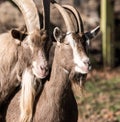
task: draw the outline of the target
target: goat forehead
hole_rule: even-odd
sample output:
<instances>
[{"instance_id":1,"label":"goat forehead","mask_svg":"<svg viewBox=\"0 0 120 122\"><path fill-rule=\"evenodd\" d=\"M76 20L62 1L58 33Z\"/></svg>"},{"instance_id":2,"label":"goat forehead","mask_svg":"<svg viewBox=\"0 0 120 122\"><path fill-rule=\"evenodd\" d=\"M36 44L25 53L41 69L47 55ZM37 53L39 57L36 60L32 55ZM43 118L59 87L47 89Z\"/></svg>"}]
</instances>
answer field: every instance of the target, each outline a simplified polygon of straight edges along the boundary
<instances>
[{"instance_id":1,"label":"goat forehead","mask_svg":"<svg viewBox=\"0 0 120 122\"><path fill-rule=\"evenodd\" d=\"M41 38L40 36L35 36L32 38L31 39L33 46L37 47L41 47L44 46L44 42Z\"/></svg>"},{"instance_id":2,"label":"goat forehead","mask_svg":"<svg viewBox=\"0 0 120 122\"><path fill-rule=\"evenodd\" d=\"M87 56L86 51L86 45L79 40L81 39L80 36L74 37L73 34L69 34L71 35L67 35L66 39L69 43L71 47L73 52L74 58L77 57L79 57L80 60L82 57L86 57ZM85 42L84 40L83 42Z\"/></svg>"},{"instance_id":3,"label":"goat forehead","mask_svg":"<svg viewBox=\"0 0 120 122\"><path fill-rule=\"evenodd\" d=\"M84 51L82 52L87 53L89 46L89 38L86 37L86 35L82 35L78 34L74 35L73 33L73 37L76 43L77 43L77 47L81 50L79 51Z\"/></svg>"},{"instance_id":4,"label":"goat forehead","mask_svg":"<svg viewBox=\"0 0 120 122\"><path fill-rule=\"evenodd\" d=\"M45 58L45 52L43 48L34 48L33 53L33 57L35 57L41 59Z\"/></svg>"},{"instance_id":5,"label":"goat forehead","mask_svg":"<svg viewBox=\"0 0 120 122\"><path fill-rule=\"evenodd\" d=\"M75 46L75 40L73 38L72 34L70 34L66 36L66 39L68 43L69 43L73 50Z\"/></svg>"},{"instance_id":6,"label":"goat forehead","mask_svg":"<svg viewBox=\"0 0 120 122\"><path fill-rule=\"evenodd\" d=\"M74 34L69 34L71 35L67 35L66 39L74 51L75 49L78 50L80 49L81 51L84 50L83 47L85 44L81 43L80 39L81 40L80 36L79 38L74 36L72 35Z\"/></svg>"},{"instance_id":7,"label":"goat forehead","mask_svg":"<svg viewBox=\"0 0 120 122\"><path fill-rule=\"evenodd\" d=\"M72 34L73 38L77 45L82 47L83 45L83 48L86 44L86 38L84 38L84 36L77 34L73 34L73 36Z\"/></svg>"},{"instance_id":8,"label":"goat forehead","mask_svg":"<svg viewBox=\"0 0 120 122\"><path fill-rule=\"evenodd\" d=\"M37 40L33 42L32 45L33 47L38 49L39 50L44 48L44 44L46 44L40 40Z\"/></svg>"}]
</instances>

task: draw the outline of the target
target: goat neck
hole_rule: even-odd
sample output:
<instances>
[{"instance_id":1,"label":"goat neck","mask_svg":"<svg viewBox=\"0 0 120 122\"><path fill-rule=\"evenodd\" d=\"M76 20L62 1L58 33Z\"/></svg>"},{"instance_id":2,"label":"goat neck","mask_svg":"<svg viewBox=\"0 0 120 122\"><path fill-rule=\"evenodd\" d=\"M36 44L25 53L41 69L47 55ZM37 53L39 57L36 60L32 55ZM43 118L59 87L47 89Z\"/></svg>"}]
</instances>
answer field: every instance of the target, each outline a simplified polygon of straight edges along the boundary
<instances>
[{"instance_id":1,"label":"goat neck","mask_svg":"<svg viewBox=\"0 0 120 122\"><path fill-rule=\"evenodd\" d=\"M71 86L71 83L69 79L69 75L73 66L73 62L72 57L73 59L72 52L72 51L70 47L63 44L59 45L58 43L55 49L54 60L53 59L52 69L49 81L45 83L45 85L40 97L38 100L36 110L35 115L33 119L34 122L40 121L41 122L77 122L77 118L78 114L77 106L73 93Z\"/></svg>"}]
</instances>

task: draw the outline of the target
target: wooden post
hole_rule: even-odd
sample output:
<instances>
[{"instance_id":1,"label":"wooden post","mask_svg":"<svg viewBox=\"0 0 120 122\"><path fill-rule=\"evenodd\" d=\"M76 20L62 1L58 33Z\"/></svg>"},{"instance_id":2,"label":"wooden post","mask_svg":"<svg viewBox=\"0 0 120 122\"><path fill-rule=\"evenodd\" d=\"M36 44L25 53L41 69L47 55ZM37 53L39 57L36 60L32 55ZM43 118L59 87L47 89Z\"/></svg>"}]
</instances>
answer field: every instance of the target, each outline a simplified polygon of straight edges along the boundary
<instances>
[{"instance_id":1,"label":"wooden post","mask_svg":"<svg viewBox=\"0 0 120 122\"><path fill-rule=\"evenodd\" d=\"M113 45L113 38L114 22L114 17L113 10L114 12L113 7L113 2L110 0L101 0L101 23L102 39L102 46L103 60L104 66L112 67L114 64L114 58L113 51L114 53L113 47L114 43Z\"/></svg>"}]
</instances>

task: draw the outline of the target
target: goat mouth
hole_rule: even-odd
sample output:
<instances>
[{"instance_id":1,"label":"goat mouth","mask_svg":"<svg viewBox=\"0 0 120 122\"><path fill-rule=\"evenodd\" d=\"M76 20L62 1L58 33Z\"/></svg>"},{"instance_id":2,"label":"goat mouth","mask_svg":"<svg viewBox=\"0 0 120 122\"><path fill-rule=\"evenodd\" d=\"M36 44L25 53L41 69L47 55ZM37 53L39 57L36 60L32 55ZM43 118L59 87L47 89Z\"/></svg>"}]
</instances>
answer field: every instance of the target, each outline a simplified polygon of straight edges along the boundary
<instances>
[{"instance_id":1,"label":"goat mouth","mask_svg":"<svg viewBox=\"0 0 120 122\"><path fill-rule=\"evenodd\" d=\"M80 87L84 87L84 86L86 82L87 73L85 74L77 73L74 75L74 79L75 83L77 83Z\"/></svg>"}]
</instances>

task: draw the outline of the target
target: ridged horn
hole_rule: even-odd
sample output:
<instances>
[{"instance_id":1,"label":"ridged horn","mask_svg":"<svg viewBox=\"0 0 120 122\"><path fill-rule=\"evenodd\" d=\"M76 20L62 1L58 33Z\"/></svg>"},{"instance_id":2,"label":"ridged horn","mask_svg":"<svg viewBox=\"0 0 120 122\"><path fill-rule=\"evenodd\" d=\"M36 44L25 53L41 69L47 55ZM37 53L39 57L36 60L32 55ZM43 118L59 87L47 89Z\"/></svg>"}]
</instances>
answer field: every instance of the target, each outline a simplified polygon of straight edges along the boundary
<instances>
[{"instance_id":1,"label":"ridged horn","mask_svg":"<svg viewBox=\"0 0 120 122\"><path fill-rule=\"evenodd\" d=\"M66 27L68 32L74 31L75 33L75 29L73 25L73 24L69 15L62 6L59 5L56 1L52 0L51 1L51 3L55 4L54 5L59 11L63 17L64 21L65 21Z\"/></svg>"},{"instance_id":2,"label":"ridged horn","mask_svg":"<svg viewBox=\"0 0 120 122\"><path fill-rule=\"evenodd\" d=\"M12 0L18 7L21 11L24 17L26 26L27 28L28 33L32 32L33 30L37 28L38 29L40 29L40 26L38 13L35 3L34 4L33 0Z\"/></svg>"},{"instance_id":3,"label":"ridged horn","mask_svg":"<svg viewBox=\"0 0 120 122\"><path fill-rule=\"evenodd\" d=\"M63 7L73 13L73 14L77 21L77 27L78 25L77 32L84 33L84 28L82 19L79 12L77 12L79 11L72 6L70 5L63 5Z\"/></svg>"}]
</instances>

